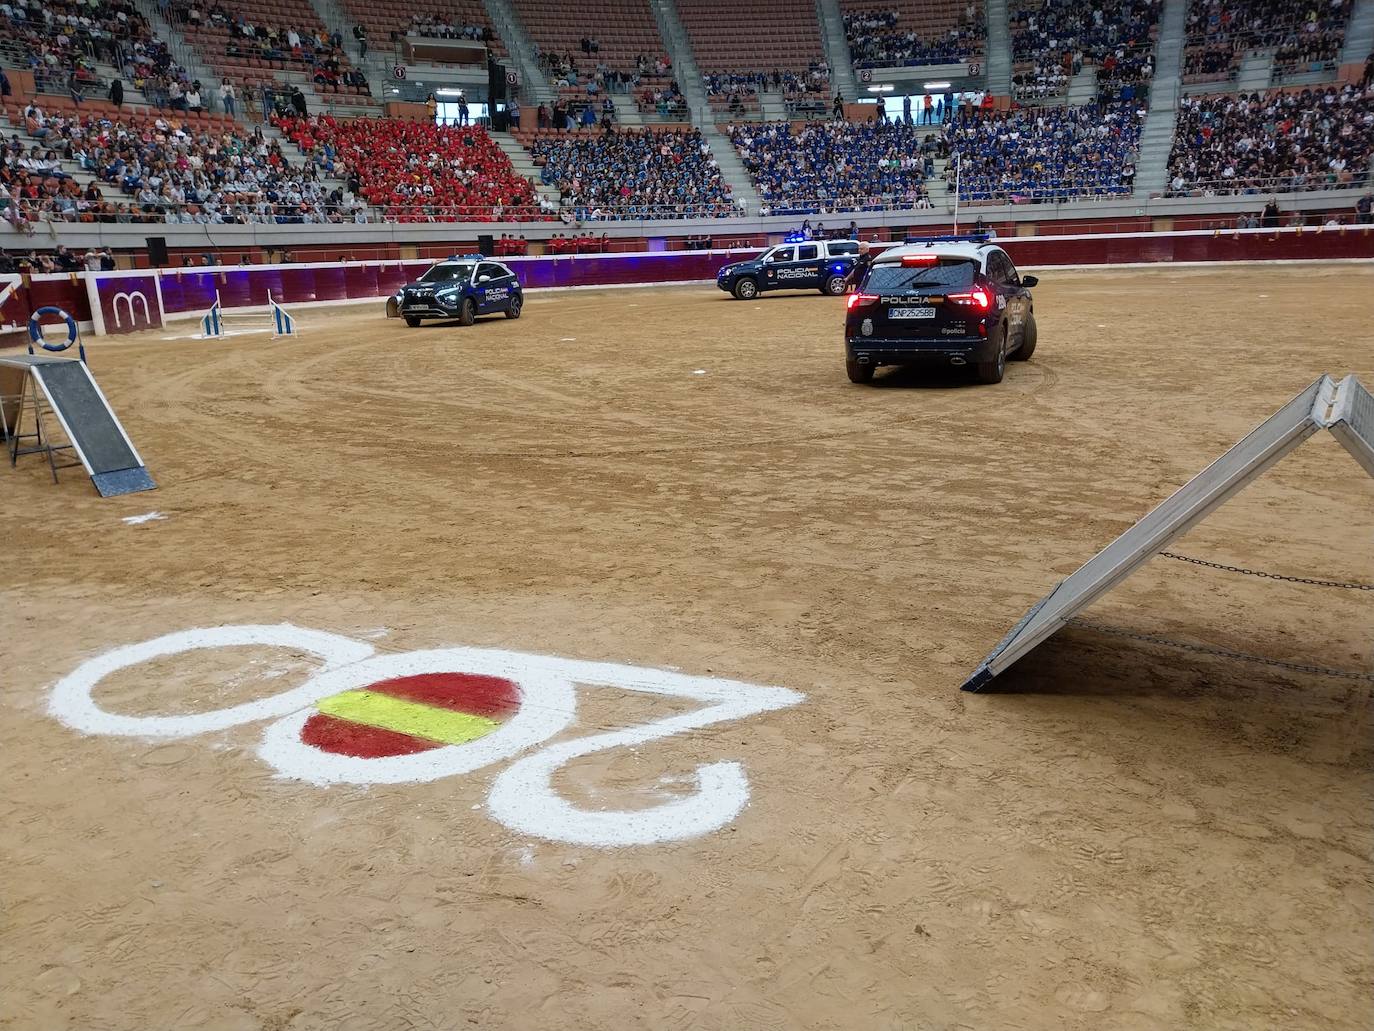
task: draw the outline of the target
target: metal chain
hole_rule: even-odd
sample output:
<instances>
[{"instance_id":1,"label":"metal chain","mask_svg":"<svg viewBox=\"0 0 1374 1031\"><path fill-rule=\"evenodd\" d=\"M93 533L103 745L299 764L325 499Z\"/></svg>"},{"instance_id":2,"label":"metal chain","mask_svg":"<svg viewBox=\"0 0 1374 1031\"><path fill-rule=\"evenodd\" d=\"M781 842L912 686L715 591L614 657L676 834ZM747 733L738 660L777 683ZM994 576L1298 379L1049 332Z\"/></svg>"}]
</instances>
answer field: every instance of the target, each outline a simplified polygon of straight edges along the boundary
<instances>
[{"instance_id":1,"label":"metal chain","mask_svg":"<svg viewBox=\"0 0 1374 1031\"><path fill-rule=\"evenodd\" d=\"M1279 574L1223 564L1161 550L1160 556L1212 569L1281 581L1316 586L1370 591L1374 591L1374 585L1368 584L1315 579Z\"/></svg>"},{"instance_id":2,"label":"metal chain","mask_svg":"<svg viewBox=\"0 0 1374 1031\"><path fill-rule=\"evenodd\" d=\"M1167 638L1162 636L1138 632L1094 622L1074 617L1066 621L1068 625L1108 635L1212 656L1245 661L1295 672L1374 683L1374 674L1343 670L1309 664L1295 663L1242 652Z\"/></svg>"}]
</instances>

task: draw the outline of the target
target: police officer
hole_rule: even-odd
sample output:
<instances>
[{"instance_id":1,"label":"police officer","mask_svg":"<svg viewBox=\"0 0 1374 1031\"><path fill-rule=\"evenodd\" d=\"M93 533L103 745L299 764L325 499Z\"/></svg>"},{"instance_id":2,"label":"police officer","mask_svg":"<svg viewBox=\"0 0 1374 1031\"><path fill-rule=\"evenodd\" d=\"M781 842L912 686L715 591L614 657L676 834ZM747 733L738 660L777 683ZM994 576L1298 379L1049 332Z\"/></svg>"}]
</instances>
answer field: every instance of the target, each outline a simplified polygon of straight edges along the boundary
<instances>
[{"instance_id":1,"label":"police officer","mask_svg":"<svg viewBox=\"0 0 1374 1031\"><path fill-rule=\"evenodd\" d=\"M859 246L859 252L858 257L846 281L846 290L857 289L873 262L873 257L870 251L870 245L868 241L860 241Z\"/></svg>"}]
</instances>

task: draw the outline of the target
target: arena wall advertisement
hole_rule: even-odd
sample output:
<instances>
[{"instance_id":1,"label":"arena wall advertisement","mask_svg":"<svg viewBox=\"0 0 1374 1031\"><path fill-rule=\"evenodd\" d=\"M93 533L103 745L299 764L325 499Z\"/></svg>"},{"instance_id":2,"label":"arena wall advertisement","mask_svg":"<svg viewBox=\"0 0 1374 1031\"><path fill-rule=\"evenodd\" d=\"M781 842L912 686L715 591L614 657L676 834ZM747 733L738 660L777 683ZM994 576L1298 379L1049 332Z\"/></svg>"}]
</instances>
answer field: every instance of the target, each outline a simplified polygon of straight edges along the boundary
<instances>
[{"instance_id":1,"label":"arena wall advertisement","mask_svg":"<svg viewBox=\"0 0 1374 1031\"><path fill-rule=\"evenodd\" d=\"M168 320L203 316L218 300L223 311L266 306L270 299L287 306L362 301L387 297L428 268L428 260L388 260L82 273L26 277L3 303L3 323L22 326L32 311L44 306L60 307L97 335L125 333L162 326ZM1024 267L1061 267L1188 262L1374 260L1374 234L1368 226L1336 230L1290 229L1233 230L1011 237L997 241ZM758 250L723 250L504 258L528 290L630 286L713 281L720 267Z\"/></svg>"}]
</instances>

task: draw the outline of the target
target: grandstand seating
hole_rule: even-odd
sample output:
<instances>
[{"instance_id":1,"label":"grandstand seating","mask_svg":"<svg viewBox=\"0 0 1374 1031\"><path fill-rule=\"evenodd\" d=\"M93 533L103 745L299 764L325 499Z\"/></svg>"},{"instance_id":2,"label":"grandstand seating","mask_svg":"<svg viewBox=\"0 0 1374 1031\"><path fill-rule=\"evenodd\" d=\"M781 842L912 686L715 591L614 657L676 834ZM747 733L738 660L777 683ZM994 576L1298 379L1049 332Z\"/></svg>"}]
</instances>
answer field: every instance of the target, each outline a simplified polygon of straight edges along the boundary
<instances>
[{"instance_id":1,"label":"grandstand seating","mask_svg":"<svg viewBox=\"0 0 1374 1031\"><path fill-rule=\"evenodd\" d=\"M1192 196L1303 191L1367 184L1374 155L1374 86L1332 85L1309 90L1275 91L1267 94L1221 95L1182 98L1169 166L1169 196Z\"/></svg>"},{"instance_id":2,"label":"grandstand seating","mask_svg":"<svg viewBox=\"0 0 1374 1031\"><path fill-rule=\"evenodd\" d=\"M873 0L840 0L847 40L854 67L882 67L961 63L981 58L985 44L985 22L981 0L888 0L880 3Z\"/></svg>"},{"instance_id":3,"label":"grandstand seating","mask_svg":"<svg viewBox=\"0 0 1374 1031\"><path fill-rule=\"evenodd\" d=\"M801 72L823 66L823 47L814 3L810 0L750 0L726 5L713 0L677 0L678 13L691 42L696 63L703 73L767 73L775 70Z\"/></svg>"},{"instance_id":4,"label":"grandstand seating","mask_svg":"<svg viewBox=\"0 0 1374 1031\"><path fill-rule=\"evenodd\" d=\"M413 32L424 34L414 27L429 21L434 24L446 24L460 28L470 26L478 27L492 51L500 57L506 54L505 46L497 35L481 0L340 0L340 7L353 24L361 24L366 28L373 48ZM354 46L350 34L349 45Z\"/></svg>"},{"instance_id":5,"label":"grandstand seating","mask_svg":"<svg viewBox=\"0 0 1374 1031\"><path fill-rule=\"evenodd\" d=\"M579 220L610 220L632 218L660 218L723 217L739 213L700 130L676 128L617 132L538 133L529 144L546 183L559 189L564 204L574 210Z\"/></svg>"},{"instance_id":6,"label":"grandstand seating","mask_svg":"<svg viewBox=\"0 0 1374 1031\"><path fill-rule=\"evenodd\" d=\"M1127 0L1110 9L1090 0L1043 0L1037 5L1024 4L1010 15L1014 91L1019 99L1031 100L1063 94L1071 77L1087 65L1096 66L1099 92L1113 99L1119 98L1124 87L1126 100L1144 96L1153 75L1155 42L1163 0Z\"/></svg>"},{"instance_id":7,"label":"grandstand seating","mask_svg":"<svg viewBox=\"0 0 1374 1031\"><path fill-rule=\"evenodd\" d=\"M926 159L938 150L938 136L931 127L877 121L810 123L800 127L786 121L732 126L730 136L754 182L766 209L773 214L811 214L831 210L841 212L929 206L924 186L928 171Z\"/></svg>"},{"instance_id":8,"label":"grandstand seating","mask_svg":"<svg viewBox=\"0 0 1374 1031\"><path fill-rule=\"evenodd\" d=\"M636 71L638 58L643 57L651 61L664 53L664 45L647 0L598 0L570 5L560 0L512 0L529 37L543 51L570 55L585 74L600 65L619 71ZM595 41L595 53L583 48L584 39L588 45Z\"/></svg>"},{"instance_id":9,"label":"grandstand seating","mask_svg":"<svg viewBox=\"0 0 1374 1031\"><path fill-rule=\"evenodd\" d=\"M26 154L17 135L7 147L0 175L11 203L5 214L14 224L42 219L55 222L211 224L333 222L355 219L360 205L341 185L324 182L310 169L291 166L276 143L243 131L229 118L209 115L173 117L170 113L114 109L112 105L87 104L78 109L56 103L47 108L35 103L12 117L23 126L33 148Z\"/></svg>"},{"instance_id":10,"label":"grandstand seating","mask_svg":"<svg viewBox=\"0 0 1374 1031\"><path fill-rule=\"evenodd\" d=\"M1185 82L1205 82L1233 78L1243 53L1250 50L1272 49L1275 53L1275 74L1282 75L1297 71L1330 69L1338 59L1353 6L1350 0L1329 0L1320 4L1306 4L1291 0L1191 0L1186 19Z\"/></svg>"},{"instance_id":11,"label":"grandstand seating","mask_svg":"<svg viewBox=\"0 0 1374 1031\"><path fill-rule=\"evenodd\" d=\"M356 179L359 195L380 209L387 220L406 222L493 221L541 217L531 183L516 173L508 157L482 128L441 126L426 122L374 118L342 119L326 115L305 118L287 117L274 119L274 123L316 167L335 175L348 174Z\"/></svg>"},{"instance_id":12,"label":"grandstand seating","mask_svg":"<svg viewBox=\"0 0 1374 1031\"><path fill-rule=\"evenodd\" d=\"M239 85L271 85L277 81L276 71L295 71L312 80L314 89L323 94L342 94L364 100L371 94L367 85L345 85L344 78L350 68L341 37L330 34L308 0L235 0L231 11L216 2L207 13L189 0L178 0L170 7L171 18L215 73Z\"/></svg>"},{"instance_id":13,"label":"grandstand seating","mask_svg":"<svg viewBox=\"0 0 1374 1031\"><path fill-rule=\"evenodd\" d=\"M969 202L1034 203L1121 196L1132 193L1139 139L1145 112L1137 104L1090 104L1077 107L1027 108L1002 112L959 111L947 129L948 143L953 156L945 174L952 189L957 170L961 197Z\"/></svg>"}]
</instances>

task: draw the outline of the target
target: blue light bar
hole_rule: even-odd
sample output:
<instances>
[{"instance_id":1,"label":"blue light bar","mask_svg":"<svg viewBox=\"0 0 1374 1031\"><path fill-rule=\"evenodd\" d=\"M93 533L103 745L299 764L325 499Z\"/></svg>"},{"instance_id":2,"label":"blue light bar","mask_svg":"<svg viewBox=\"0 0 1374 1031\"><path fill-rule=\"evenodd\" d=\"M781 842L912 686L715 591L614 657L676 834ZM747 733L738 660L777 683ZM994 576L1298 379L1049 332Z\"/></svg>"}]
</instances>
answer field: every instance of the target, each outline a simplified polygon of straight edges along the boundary
<instances>
[{"instance_id":1,"label":"blue light bar","mask_svg":"<svg viewBox=\"0 0 1374 1031\"><path fill-rule=\"evenodd\" d=\"M486 256L480 253L474 253L472 254L459 254L451 255L448 260L452 261L465 260L483 260Z\"/></svg>"}]
</instances>

